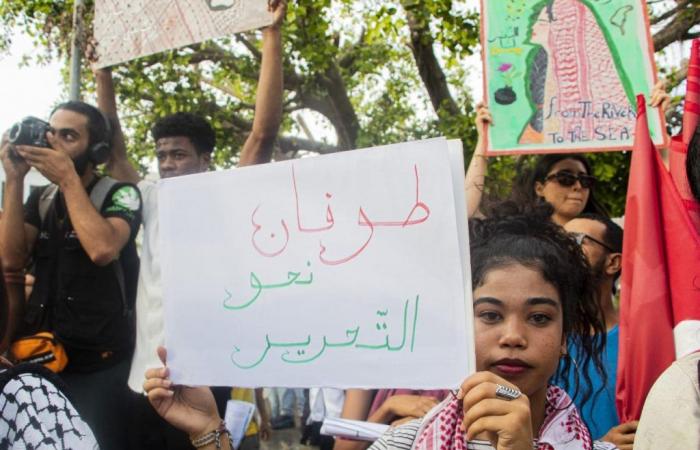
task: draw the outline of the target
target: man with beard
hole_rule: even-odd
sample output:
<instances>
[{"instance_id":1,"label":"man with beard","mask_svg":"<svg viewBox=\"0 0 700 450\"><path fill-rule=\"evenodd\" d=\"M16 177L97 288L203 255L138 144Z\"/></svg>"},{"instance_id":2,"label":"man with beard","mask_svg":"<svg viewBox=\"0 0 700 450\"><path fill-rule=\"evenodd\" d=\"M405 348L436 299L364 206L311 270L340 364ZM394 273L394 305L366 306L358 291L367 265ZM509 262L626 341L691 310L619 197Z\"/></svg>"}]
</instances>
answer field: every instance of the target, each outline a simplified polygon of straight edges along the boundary
<instances>
[{"instance_id":1,"label":"man with beard","mask_svg":"<svg viewBox=\"0 0 700 450\"><path fill-rule=\"evenodd\" d=\"M119 121L113 79L109 70L98 70L96 74L98 105L115 126L114 144L107 166L108 173L116 179L137 184L143 196L143 241L141 247L141 264L138 283L136 306L136 344L128 381L129 387L137 394L132 396L130 435L130 449L167 450L191 449L190 438L183 432L173 427L160 417L142 394L146 369L162 365L156 354L157 347L164 344L165 330L159 244L160 240L157 187L155 182L143 179L128 159L124 137ZM282 28L286 14L287 0L268 0L268 9L273 15L273 23L262 30L261 61L252 128L240 152L237 166L242 166L270 162L283 112ZM160 177L164 179L208 172L212 164L212 157L216 144L216 133L207 119L196 114L182 111L162 117L155 122L151 130ZM259 423L250 428L240 448L259 448L254 432L257 427L260 440L267 440L270 434L270 427L260 388L254 394L260 415ZM226 408L226 399L231 399L231 389L219 388L214 390L220 411ZM240 395L252 401L253 393L249 391ZM231 193L231 195L245 195L245 193Z\"/></svg>"},{"instance_id":2,"label":"man with beard","mask_svg":"<svg viewBox=\"0 0 700 450\"><path fill-rule=\"evenodd\" d=\"M31 261L36 280L19 331L20 337L47 331L52 332L65 349L69 361L61 375L76 409L93 430L102 449L125 449L125 421L128 416L126 383L134 341L133 305L135 300L138 261L134 239L141 223L141 198L136 186L99 176L94 169L108 157L111 128L107 119L94 107L82 102L73 101L58 105L46 126L45 138L32 141L33 145L2 145L2 161L6 176L3 219L0 225L0 248L7 271L22 271ZM31 166L53 183L32 192L23 207L23 181Z\"/></svg>"},{"instance_id":3,"label":"man with beard","mask_svg":"<svg viewBox=\"0 0 700 450\"><path fill-rule=\"evenodd\" d=\"M592 364L585 368L579 367L576 361L578 350L574 343L569 344L566 358L570 358L574 367L570 374L567 386L586 385L584 371L590 379L590 389L584 389L574 392L572 388L568 389L591 432L591 436L595 439L612 442L622 449L632 449L637 422L620 424L615 405L615 389L617 368L619 333L618 323L619 317L614 302L616 291L615 285L621 274L623 233L622 228L607 217L599 214L590 213L581 215L565 224L564 228L573 236L581 247L591 267L596 285L598 306L607 328L606 343L603 358L607 377L602 377Z\"/></svg>"}]
</instances>

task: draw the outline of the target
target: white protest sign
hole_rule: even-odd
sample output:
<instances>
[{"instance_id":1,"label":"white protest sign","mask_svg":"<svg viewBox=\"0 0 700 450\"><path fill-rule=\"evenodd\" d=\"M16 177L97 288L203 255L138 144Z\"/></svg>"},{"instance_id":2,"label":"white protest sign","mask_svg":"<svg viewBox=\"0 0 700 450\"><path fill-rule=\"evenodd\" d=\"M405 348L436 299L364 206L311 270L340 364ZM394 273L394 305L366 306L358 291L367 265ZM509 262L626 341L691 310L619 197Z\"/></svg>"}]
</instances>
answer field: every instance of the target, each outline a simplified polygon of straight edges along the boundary
<instances>
[{"instance_id":1,"label":"white protest sign","mask_svg":"<svg viewBox=\"0 0 700 450\"><path fill-rule=\"evenodd\" d=\"M104 0L96 0L95 5L94 33L98 44L99 67L106 67L140 57L173 49L215 38L266 26L272 24L272 14L267 11L267 1L263 0L132 0L126 1Z\"/></svg>"},{"instance_id":2,"label":"white protest sign","mask_svg":"<svg viewBox=\"0 0 700 450\"><path fill-rule=\"evenodd\" d=\"M454 388L474 370L473 330L466 218L463 188L463 164L461 145L438 139L163 180L158 188L166 341L172 377L176 383L201 385L408 388Z\"/></svg>"}]
</instances>

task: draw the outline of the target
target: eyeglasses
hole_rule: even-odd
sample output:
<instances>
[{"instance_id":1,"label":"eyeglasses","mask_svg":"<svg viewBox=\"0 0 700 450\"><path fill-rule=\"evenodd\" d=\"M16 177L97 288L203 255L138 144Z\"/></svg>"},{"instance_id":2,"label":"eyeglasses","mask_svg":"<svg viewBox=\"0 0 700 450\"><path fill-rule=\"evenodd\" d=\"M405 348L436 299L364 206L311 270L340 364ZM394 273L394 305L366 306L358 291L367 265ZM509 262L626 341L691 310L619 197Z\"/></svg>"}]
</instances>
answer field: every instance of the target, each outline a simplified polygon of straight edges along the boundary
<instances>
[{"instance_id":1,"label":"eyeglasses","mask_svg":"<svg viewBox=\"0 0 700 450\"><path fill-rule=\"evenodd\" d=\"M587 239L603 247L613 253L619 253L608 245L603 242L592 237L584 233L573 232L569 233L580 247L585 239Z\"/></svg>"},{"instance_id":2,"label":"eyeglasses","mask_svg":"<svg viewBox=\"0 0 700 450\"><path fill-rule=\"evenodd\" d=\"M546 177L545 181L557 180L555 181L563 187L570 187L575 185L576 181L580 182L582 188L589 189L593 188L596 182L596 177L583 173L577 175L568 171L559 171Z\"/></svg>"}]
</instances>

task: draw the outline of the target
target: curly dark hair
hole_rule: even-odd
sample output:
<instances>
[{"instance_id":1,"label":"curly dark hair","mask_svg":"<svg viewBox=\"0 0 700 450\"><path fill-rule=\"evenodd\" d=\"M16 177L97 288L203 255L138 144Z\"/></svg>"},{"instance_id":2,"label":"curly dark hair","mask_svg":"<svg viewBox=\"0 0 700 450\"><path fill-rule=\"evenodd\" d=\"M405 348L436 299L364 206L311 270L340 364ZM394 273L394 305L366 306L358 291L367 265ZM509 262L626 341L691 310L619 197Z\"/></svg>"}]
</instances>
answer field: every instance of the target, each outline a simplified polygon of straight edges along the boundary
<instances>
[{"instance_id":1,"label":"curly dark hair","mask_svg":"<svg viewBox=\"0 0 700 450\"><path fill-rule=\"evenodd\" d=\"M552 167L559 162L568 159L572 159L580 162L585 166L587 174L592 174L592 168L590 163L584 155L578 154L545 154L537 157L533 166L529 167L526 166L527 158L523 158L519 159L516 169L518 175L514 182L510 199L517 203L534 206L542 203L542 199L535 193L535 182L544 182ZM606 209L594 196L594 189L591 189L587 203L581 213L594 213L609 217L609 213Z\"/></svg>"},{"instance_id":2,"label":"curly dark hair","mask_svg":"<svg viewBox=\"0 0 700 450\"><path fill-rule=\"evenodd\" d=\"M89 145L91 146L97 143L102 142L111 143L113 135L113 128L111 123L107 117L96 107L87 103L80 101L70 101L59 104L51 113L51 117L56 111L63 110L74 112L84 116L88 119Z\"/></svg>"},{"instance_id":3,"label":"curly dark hair","mask_svg":"<svg viewBox=\"0 0 700 450\"><path fill-rule=\"evenodd\" d=\"M575 397L581 392L581 398L584 404L593 394L591 381L587 369L592 362L603 380L607 379L602 357L605 346L606 327L595 298L595 290L590 267L580 247L562 228L551 221L549 216L550 208L537 208L522 214L522 207L512 202L504 202L500 209L494 207L489 218L470 220L470 242L472 278L473 288L481 286L490 270L514 264L519 264L539 271L545 279L558 290L563 313L563 331L569 343L577 346L580 350L578 365L583 376L583 383L580 383L575 371ZM566 380L570 370L574 369L570 358L564 358L555 375L557 379ZM571 387L564 385L565 390Z\"/></svg>"},{"instance_id":4,"label":"curly dark hair","mask_svg":"<svg viewBox=\"0 0 700 450\"><path fill-rule=\"evenodd\" d=\"M156 122L151 130L152 137L156 143L159 139L167 137L185 137L189 138L197 151L200 154L213 152L216 142L215 132L207 120L194 114L186 112L179 112L161 118Z\"/></svg>"}]
</instances>

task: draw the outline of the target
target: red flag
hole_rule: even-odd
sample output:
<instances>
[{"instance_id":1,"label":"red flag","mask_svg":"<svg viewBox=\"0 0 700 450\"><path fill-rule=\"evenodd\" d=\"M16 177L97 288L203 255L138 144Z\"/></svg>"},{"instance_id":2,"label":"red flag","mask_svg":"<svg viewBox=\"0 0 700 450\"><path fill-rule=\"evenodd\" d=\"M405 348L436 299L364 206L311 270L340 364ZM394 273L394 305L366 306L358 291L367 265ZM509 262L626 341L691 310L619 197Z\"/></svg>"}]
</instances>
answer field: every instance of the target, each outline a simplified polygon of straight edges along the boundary
<instances>
[{"instance_id":1,"label":"red flag","mask_svg":"<svg viewBox=\"0 0 700 450\"><path fill-rule=\"evenodd\" d=\"M672 138L670 149L669 162L670 172L696 230L700 230L700 204L694 199L688 183L685 166L689 144L697 126L700 116L700 39L695 39L692 44L691 54L688 66L687 83L681 134Z\"/></svg>"},{"instance_id":2,"label":"red flag","mask_svg":"<svg viewBox=\"0 0 700 450\"><path fill-rule=\"evenodd\" d=\"M680 344L677 328L684 323L693 325L683 332L686 347L700 348L699 333L692 330L700 331L700 240L674 182L653 145L649 133L644 96L639 96L635 143L632 159L626 207L620 312L620 340L616 400L618 413L622 422L639 419L647 393L657 378L675 359ZM674 326L677 335L674 343Z\"/></svg>"}]
</instances>

